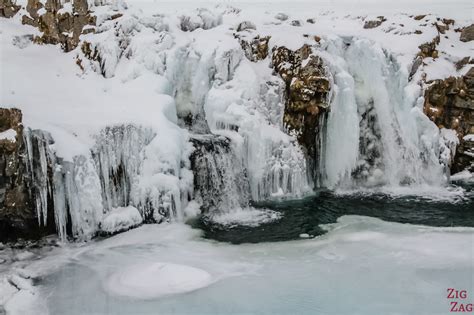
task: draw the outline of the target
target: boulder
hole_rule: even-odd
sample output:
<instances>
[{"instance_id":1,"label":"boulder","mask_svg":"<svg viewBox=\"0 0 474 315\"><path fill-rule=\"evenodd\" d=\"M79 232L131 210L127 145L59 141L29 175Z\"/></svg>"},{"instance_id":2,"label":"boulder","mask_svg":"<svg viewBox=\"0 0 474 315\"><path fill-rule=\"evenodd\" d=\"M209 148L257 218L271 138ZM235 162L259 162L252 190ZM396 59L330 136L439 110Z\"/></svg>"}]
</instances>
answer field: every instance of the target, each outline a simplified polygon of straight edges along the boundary
<instances>
[{"instance_id":1,"label":"boulder","mask_svg":"<svg viewBox=\"0 0 474 315\"><path fill-rule=\"evenodd\" d=\"M463 28L461 32L460 39L460 40L464 42L468 42L474 40L474 24L470 24L472 25Z\"/></svg>"}]
</instances>

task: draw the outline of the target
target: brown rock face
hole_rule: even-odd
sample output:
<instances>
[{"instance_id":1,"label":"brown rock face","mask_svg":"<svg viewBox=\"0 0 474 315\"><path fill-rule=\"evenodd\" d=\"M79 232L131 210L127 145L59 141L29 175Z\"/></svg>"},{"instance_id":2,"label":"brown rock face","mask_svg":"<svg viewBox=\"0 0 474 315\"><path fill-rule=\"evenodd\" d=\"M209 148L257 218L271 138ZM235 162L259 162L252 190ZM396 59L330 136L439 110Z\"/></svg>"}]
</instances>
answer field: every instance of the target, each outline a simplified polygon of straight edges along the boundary
<instances>
[{"instance_id":1,"label":"brown rock face","mask_svg":"<svg viewBox=\"0 0 474 315\"><path fill-rule=\"evenodd\" d=\"M19 236L23 236L32 235L38 233L38 223L35 211L30 199L28 186L29 184L26 172L25 144L23 140L23 127L21 123L22 117L21 111L17 109L6 109L0 108L0 133L7 132L16 134L15 139L0 137L0 240L5 240L14 239Z\"/></svg>"},{"instance_id":2,"label":"brown rock face","mask_svg":"<svg viewBox=\"0 0 474 315\"><path fill-rule=\"evenodd\" d=\"M457 133L460 143L457 149L451 169L453 174L468 168L474 171L474 159L472 154L474 153L474 142L463 139L467 134L474 134L474 67L472 67L464 77L451 77L444 80L435 80L429 88L425 92L425 99L424 110L428 117L433 121L441 128L445 128L454 129Z\"/></svg>"},{"instance_id":3,"label":"brown rock face","mask_svg":"<svg viewBox=\"0 0 474 315\"><path fill-rule=\"evenodd\" d=\"M322 127L322 120L325 116L324 114L328 111L329 103L328 97L330 89L330 83L321 58L312 54L310 45L306 45L295 51L290 50L285 47L279 47L274 49L272 57L272 62L274 70L279 74L286 84L287 99L284 114L284 123L286 127L292 133L296 133L299 143L307 150L307 155L310 159L310 169L314 170L319 160L319 151L318 138Z\"/></svg>"},{"instance_id":4,"label":"brown rock face","mask_svg":"<svg viewBox=\"0 0 474 315\"><path fill-rule=\"evenodd\" d=\"M40 44L60 44L66 52L75 49L79 43L79 36L91 31L88 29L83 31L83 28L88 25L95 25L95 17L89 14L87 0L74 0L72 7L72 13L68 12L60 12L62 5L59 0L47 0L44 7L47 12L41 15L38 12L44 5L38 0L29 0L26 9L29 14L22 17L22 23L30 25L39 28L43 35L35 38L34 41Z\"/></svg>"},{"instance_id":5,"label":"brown rock face","mask_svg":"<svg viewBox=\"0 0 474 315\"><path fill-rule=\"evenodd\" d=\"M471 25L466 27L462 29L460 37L460 40L464 42L468 42L474 40L474 24Z\"/></svg>"},{"instance_id":6,"label":"brown rock face","mask_svg":"<svg viewBox=\"0 0 474 315\"><path fill-rule=\"evenodd\" d=\"M12 17L18 12L21 7L22 6L16 5L16 2L12 0L0 0L0 17L3 17L8 18Z\"/></svg>"}]
</instances>

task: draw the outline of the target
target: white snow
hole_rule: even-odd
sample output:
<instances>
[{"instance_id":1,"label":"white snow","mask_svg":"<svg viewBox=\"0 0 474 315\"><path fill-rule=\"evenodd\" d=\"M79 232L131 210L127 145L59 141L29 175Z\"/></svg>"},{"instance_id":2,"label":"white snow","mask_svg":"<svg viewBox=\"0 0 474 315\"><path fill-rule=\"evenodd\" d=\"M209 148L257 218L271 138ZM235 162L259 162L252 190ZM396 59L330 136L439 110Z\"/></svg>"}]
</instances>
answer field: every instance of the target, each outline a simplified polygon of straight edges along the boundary
<instances>
[{"instance_id":1,"label":"white snow","mask_svg":"<svg viewBox=\"0 0 474 315\"><path fill-rule=\"evenodd\" d=\"M464 136L463 139L463 140L468 141L473 141L474 143L474 134L468 134Z\"/></svg>"},{"instance_id":2,"label":"white snow","mask_svg":"<svg viewBox=\"0 0 474 315\"><path fill-rule=\"evenodd\" d=\"M12 129L8 129L8 130L1 132L0 133L0 140L6 140L12 142L16 142L17 131L16 133L16 131Z\"/></svg>"},{"instance_id":3,"label":"white snow","mask_svg":"<svg viewBox=\"0 0 474 315\"><path fill-rule=\"evenodd\" d=\"M137 226L141 224L143 220L141 215L139 211L135 207L130 206L126 207L122 207L114 208L109 212L105 214L100 223L100 227L101 231L108 233L115 233L119 232L124 231Z\"/></svg>"}]
</instances>

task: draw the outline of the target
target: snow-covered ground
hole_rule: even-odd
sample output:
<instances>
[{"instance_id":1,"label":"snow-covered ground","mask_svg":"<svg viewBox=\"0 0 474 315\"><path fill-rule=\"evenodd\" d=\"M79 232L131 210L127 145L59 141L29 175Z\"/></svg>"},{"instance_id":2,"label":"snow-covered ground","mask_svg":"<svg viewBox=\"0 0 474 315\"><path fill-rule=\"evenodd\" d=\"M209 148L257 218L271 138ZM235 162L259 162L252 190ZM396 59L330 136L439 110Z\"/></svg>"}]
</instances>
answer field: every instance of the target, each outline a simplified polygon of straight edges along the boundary
<instances>
[{"instance_id":1,"label":"snow-covered ground","mask_svg":"<svg viewBox=\"0 0 474 315\"><path fill-rule=\"evenodd\" d=\"M42 259L31 262L21 272L40 277L35 287L28 286L17 293L15 288L3 286L3 294L7 296L5 308L13 314L41 314L48 310L50 314L157 314L222 314L226 313L301 314L448 314L450 307L446 289L453 288L469 291L466 303L471 301L474 288L474 228L435 228L386 222L369 217L343 216L336 223L325 227L329 231L326 235L312 239L288 242L232 245L201 239L199 231L182 224L158 225L145 225L105 240L81 245L71 245L55 250Z\"/></svg>"}]
</instances>

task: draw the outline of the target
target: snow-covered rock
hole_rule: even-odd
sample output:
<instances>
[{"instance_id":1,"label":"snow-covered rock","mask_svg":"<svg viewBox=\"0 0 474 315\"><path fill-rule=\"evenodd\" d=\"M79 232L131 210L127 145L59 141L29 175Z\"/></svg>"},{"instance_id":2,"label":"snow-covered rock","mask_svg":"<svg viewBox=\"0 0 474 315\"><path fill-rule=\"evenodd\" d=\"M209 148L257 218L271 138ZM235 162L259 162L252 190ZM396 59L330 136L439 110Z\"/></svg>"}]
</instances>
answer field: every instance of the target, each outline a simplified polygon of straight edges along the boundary
<instances>
[{"instance_id":1,"label":"snow-covered rock","mask_svg":"<svg viewBox=\"0 0 474 315\"><path fill-rule=\"evenodd\" d=\"M135 207L130 206L126 207L122 207L114 208L103 217L100 223L100 230L107 234L114 234L120 232L125 231L131 228L139 226L143 221L143 219L139 211Z\"/></svg>"}]
</instances>

